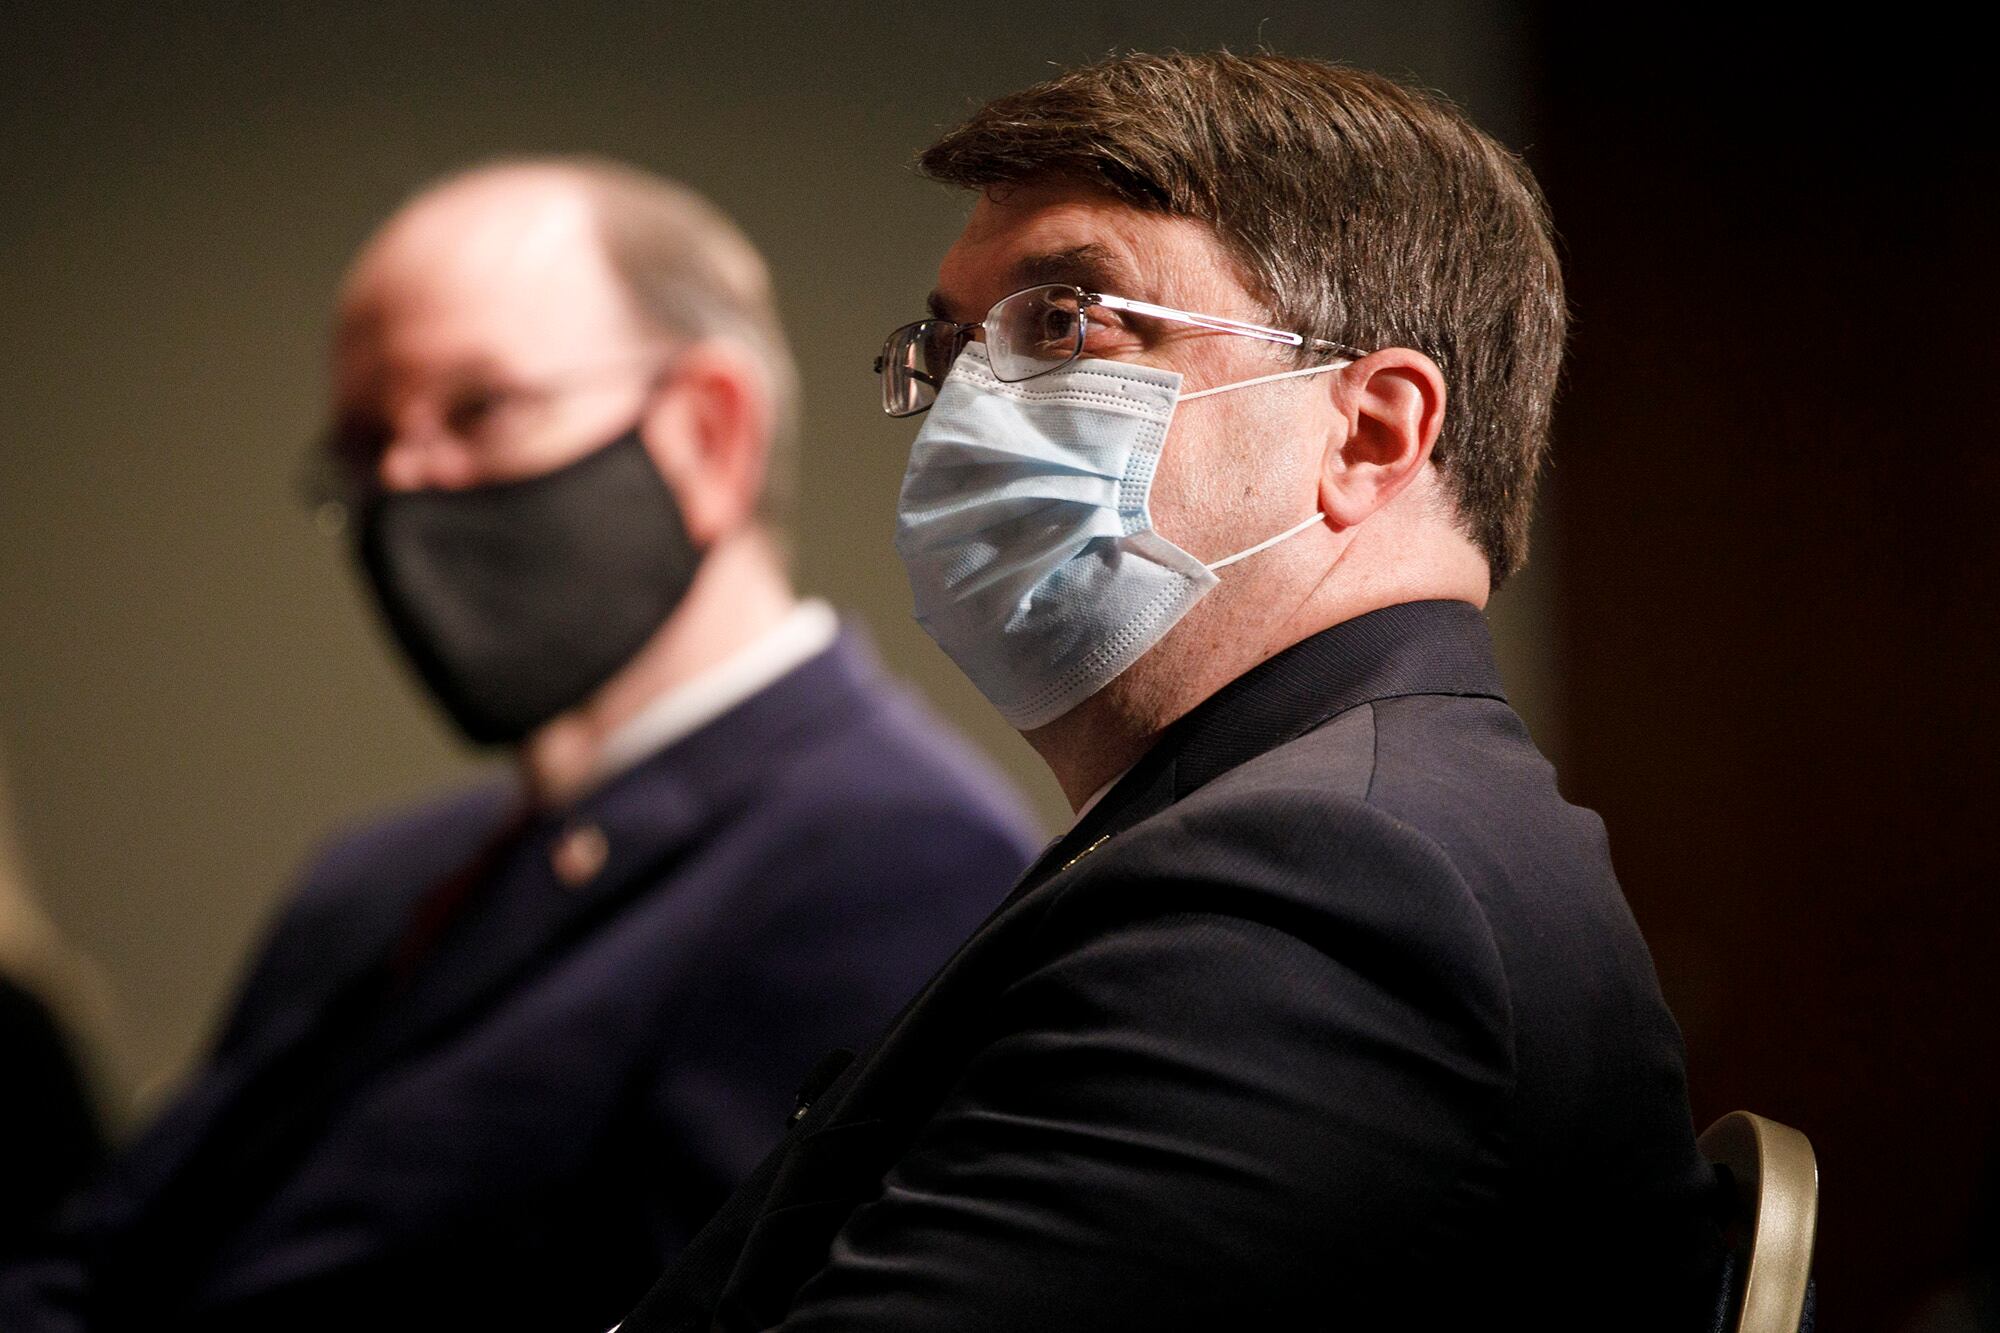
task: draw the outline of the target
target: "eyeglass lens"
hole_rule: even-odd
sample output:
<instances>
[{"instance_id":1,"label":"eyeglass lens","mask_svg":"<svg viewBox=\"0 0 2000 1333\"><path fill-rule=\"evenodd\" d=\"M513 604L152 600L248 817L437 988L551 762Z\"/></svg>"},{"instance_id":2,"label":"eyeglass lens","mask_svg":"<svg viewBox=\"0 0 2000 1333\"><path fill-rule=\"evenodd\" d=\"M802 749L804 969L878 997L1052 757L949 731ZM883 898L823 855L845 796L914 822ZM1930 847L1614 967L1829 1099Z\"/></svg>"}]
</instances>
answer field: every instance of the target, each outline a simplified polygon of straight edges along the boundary
<instances>
[{"instance_id":1,"label":"eyeglass lens","mask_svg":"<svg viewBox=\"0 0 2000 1333\"><path fill-rule=\"evenodd\" d=\"M1047 373L1073 361L1082 351L1085 333L1081 290L1065 284L1052 284L1016 292L994 305L981 325L991 367L996 378L1010 383ZM975 327L934 318L904 326L891 333L882 355L884 412L892 416L908 416L928 409Z\"/></svg>"},{"instance_id":2,"label":"eyeglass lens","mask_svg":"<svg viewBox=\"0 0 2000 1333\"><path fill-rule=\"evenodd\" d=\"M892 333L884 350L883 407L890 416L907 416L930 407L966 337L960 326L949 320L931 319L904 326Z\"/></svg>"},{"instance_id":3,"label":"eyeglass lens","mask_svg":"<svg viewBox=\"0 0 2000 1333\"><path fill-rule=\"evenodd\" d=\"M1082 350L1084 331L1080 290L1069 285L1049 285L1016 292L991 308L985 323L987 353L996 378L1009 382L1023 380L1058 369L1076 358Z\"/></svg>"}]
</instances>

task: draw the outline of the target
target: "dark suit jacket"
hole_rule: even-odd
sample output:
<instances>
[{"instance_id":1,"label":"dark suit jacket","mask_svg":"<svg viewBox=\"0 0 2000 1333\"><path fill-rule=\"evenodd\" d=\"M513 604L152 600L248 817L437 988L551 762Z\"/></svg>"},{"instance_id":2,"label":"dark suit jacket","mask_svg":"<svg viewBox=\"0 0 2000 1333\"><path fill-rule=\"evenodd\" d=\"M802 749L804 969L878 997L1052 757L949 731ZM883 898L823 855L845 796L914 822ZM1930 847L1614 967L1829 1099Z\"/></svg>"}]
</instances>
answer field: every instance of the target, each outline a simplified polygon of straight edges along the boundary
<instances>
[{"instance_id":1,"label":"dark suit jacket","mask_svg":"<svg viewBox=\"0 0 2000 1333\"><path fill-rule=\"evenodd\" d=\"M626 1322L626 1333L710 1329L833 1333L1482 1327L1703 1328L1717 1291L1712 1175L1696 1156L1680 1039L1609 863L1601 822L1560 799L1551 770L1501 697L1482 616L1461 602L1396 606L1338 626L1260 665L1189 714L1052 850L891 1027L884 1040L821 1093L789 1137Z\"/></svg>"},{"instance_id":2,"label":"dark suit jacket","mask_svg":"<svg viewBox=\"0 0 2000 1333\"><path fill-rule=\"evenodd\" d=\"M1002 896L1034 849L1012 795L847 634L832 649L515 842L405 985L386 978L384 964L405 943L416 906L506 820L504 793L482 790L361 831L330 849L277 925L212 1054L183 1096L77 1208L71 1248L0 1280L0 1328L402 1329L439 1327L445 1308L509 1328L602 1333L779 1137L802 1074L828 1046L866 1043ZM567 829L595 827L609 855L587 882L565 885L551 860Z\"/></svg>"},{"instance_id":3,"label":"dark suit jacket","mask_svg":"<svg viewBox=\"0 0 2000 1333\"><path fill-rule=\"evenodd\" d=\"M103 1147L97 1115L69 1038L48 1007L35 995L0 971L0 1069L5 1071L5 1092L0 1094L0 1264L8 1261L25 1245L45 1216L95 1166Z\"/></svg>"}]
</instances>

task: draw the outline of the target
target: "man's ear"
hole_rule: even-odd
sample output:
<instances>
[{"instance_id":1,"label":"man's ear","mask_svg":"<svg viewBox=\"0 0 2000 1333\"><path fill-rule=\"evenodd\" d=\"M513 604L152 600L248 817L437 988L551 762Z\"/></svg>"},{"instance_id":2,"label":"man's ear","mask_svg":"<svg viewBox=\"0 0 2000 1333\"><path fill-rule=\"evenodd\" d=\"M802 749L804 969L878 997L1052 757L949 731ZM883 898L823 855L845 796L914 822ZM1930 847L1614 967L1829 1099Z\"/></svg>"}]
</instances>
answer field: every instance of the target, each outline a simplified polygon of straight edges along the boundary
<instances>
[{"instance_id":1,"label":"man's ear","mask_svg":"<svg viewBox=\"0 0 2000 1333\"><path fill-rule=\"evenodd\" d=\"M1447 391L1441 371L1428 356L1407 348L1389 348L1371 354L1332 377L1334 407L1345 425L1344 439L1337 423L1327 446L1320 475L1320 504L1336 529L1359 524L1394 500L1419 474L1431 454L1442 424Z\"/></svg>"},{"instance_id":2,"label":"man's ear","mask_svg":"<svg viewBox=\"0 0 2000 1333\"><path fill-rule=\"evenodd\" d=\"M704 548L736 531L755 513L766 475L773 419L761 373L747 350L727 341L693 343L684 349L650 397L639 427L645 444L675 496L691 539Z\"/></svg>"}]
</instances>

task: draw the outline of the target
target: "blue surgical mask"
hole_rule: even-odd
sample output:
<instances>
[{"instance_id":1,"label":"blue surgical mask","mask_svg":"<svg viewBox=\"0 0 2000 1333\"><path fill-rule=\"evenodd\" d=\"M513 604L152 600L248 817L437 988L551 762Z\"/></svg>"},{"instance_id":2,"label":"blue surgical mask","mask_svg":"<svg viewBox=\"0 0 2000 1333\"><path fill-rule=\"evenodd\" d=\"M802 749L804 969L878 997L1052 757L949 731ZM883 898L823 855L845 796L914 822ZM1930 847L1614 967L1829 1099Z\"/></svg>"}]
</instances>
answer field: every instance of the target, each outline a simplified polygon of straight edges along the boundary
<instances>
[{"instance_id":1,"label":"blue surgical mask","mask_svg":"<svg viewBox=\"0 0 2000 1333\"><path fill-rule=\"evenodd\" d=\"M1338 370L1346 360L1228 384L1182 396L1176 372L1108 360L1083 359L1027 381L1002 382L993 375L983 346L974 342L959 355L913 443L900 498L896 546L913 587L916 619L1011 725L1025 731L1054 721L1104 687L1152 647L1219 581L1216 571L1303 531L1322 519L1320 512L1228 558L1205 564L1155 531L1147 503L1176 403L1274 380Z\"/></svg>"}]
</instances>

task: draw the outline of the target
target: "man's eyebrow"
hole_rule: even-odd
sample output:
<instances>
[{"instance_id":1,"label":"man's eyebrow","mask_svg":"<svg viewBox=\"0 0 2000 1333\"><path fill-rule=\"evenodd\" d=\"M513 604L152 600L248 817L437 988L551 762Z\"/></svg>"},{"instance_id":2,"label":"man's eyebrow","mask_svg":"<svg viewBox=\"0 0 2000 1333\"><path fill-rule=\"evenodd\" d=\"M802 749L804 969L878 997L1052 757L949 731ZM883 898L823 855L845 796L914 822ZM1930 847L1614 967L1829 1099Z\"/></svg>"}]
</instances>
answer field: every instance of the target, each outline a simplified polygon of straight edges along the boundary
<instances>
[{"instance_id":1,"label":"man's eyebrow","mask_svg":"<svg viewBox=\"0 0 2000 1333\"><path fill-rule=\"evenodd\" d=\"M1029 255L1017 261L1013 269L1014 280L1022 287L1043 283L1066 283L1091 291L1109 290L1124 296L1136 277L1119 256L1106 246L1095 243L1087 243L1062 250Z\"/></svg>"},{"instance_id":2,"label":"man's eyebrow","mask_svg":"<svg viewBox=\"0 0 2000 1333\"><path fill-rule=\"evenodd\" d=\"M1066 283L1090 291L1106 291L1120 295L1132 295L1136 276L1119 255L1105 245L1086 243L1061 250L1030 254L1016 261L1010 270L1011 292L1046 283ZM932 291L927 298L927 308L933 318L951 320L956 318L952 303L941 289Z\"/></svg>"}]
</instances>

